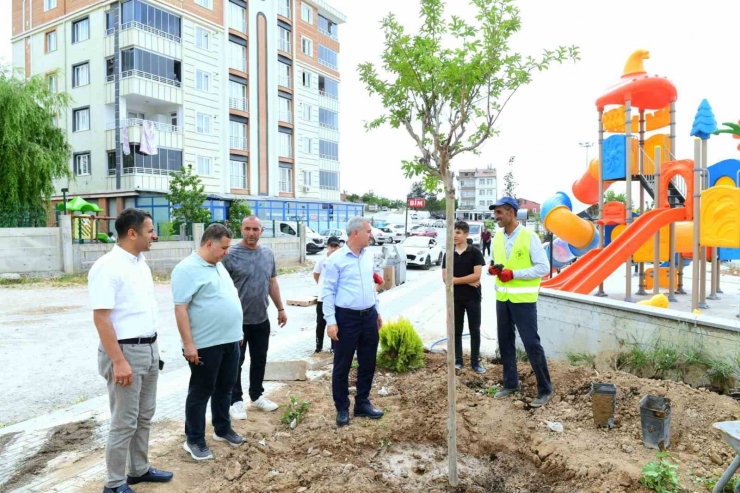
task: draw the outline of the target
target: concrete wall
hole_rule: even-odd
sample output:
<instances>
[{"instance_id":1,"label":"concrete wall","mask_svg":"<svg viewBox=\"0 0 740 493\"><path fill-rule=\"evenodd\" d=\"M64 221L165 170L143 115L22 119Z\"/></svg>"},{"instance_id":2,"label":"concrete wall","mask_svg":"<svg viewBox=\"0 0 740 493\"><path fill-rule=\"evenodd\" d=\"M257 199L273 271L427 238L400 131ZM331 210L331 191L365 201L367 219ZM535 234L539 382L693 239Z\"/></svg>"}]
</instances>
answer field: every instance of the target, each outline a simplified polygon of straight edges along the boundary
<instances>
[{"instance_id":1,"label":"concrete wall","mask_svg":"<svg viewBox=\"0 0 740 493\"><path fill-rule=\"evenodd\" d=\"M538 320L539 334L548 358L565 359L567 351L584 351L596 355L629 348L633 343L650 343L658 339L677 343L701 340L710 351L734 357L740 347L740 321L656 308L613 300L543 289L540 294L538 304Z\"/></svg>"},{"instance_id":2,"label":"concrete wall","mask_svg":"<svg viewBox=\"0 0 740 493\"><path fill-rule=\"evenodd\" d=\"M0 273L22 273L59 271L63 269L60 228L1 228L0 233Z\"/></svg>"}]
</instances>

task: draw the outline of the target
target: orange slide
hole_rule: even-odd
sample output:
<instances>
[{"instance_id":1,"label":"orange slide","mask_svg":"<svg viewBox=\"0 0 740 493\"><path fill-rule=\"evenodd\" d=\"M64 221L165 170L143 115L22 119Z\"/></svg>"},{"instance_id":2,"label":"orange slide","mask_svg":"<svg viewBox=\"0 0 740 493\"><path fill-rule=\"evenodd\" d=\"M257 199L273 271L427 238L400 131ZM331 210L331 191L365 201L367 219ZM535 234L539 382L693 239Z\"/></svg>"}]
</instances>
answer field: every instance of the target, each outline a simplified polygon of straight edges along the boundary
<instances>
[{"instance_id":1,"label":"orange slide","mask_svg":"<svg viewBox=\"0 0 740 493\"><path fill-rule=\"evenodd\" d=\"M582 177L575 182L572 187L572 191L577 200L584 204L591 205L598 203L599 199L599 188L598 183L600 172L599 159L592 159L587 170L584 173ZM615 181L605 181L603 190L606 191Z\"/></svg>"},{"instance_id":2,"label":"orange slide","mask_svg":"<svg viewBox=\"0 0 740 493\"><path fill-rule=\"evenodd\" d=\"M542 287L562 290L587 295L595 289L618 268L626 262L635 251L635 245L642 245L646 242L661 228L672 223L686 220L686 208L658 208L647 212L638 218L620 235L605 248L592 250L563 271L560 275L552 279L542 282Z\"/></svg>"}]
</instances>

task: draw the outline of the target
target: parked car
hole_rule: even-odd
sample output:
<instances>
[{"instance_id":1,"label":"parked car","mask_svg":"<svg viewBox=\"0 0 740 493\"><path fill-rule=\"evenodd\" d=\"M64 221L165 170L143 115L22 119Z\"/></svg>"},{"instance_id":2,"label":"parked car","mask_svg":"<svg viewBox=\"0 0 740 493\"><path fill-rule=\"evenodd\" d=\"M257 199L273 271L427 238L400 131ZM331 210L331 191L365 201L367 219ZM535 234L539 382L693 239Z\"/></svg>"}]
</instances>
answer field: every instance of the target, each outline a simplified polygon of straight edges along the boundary
<instances>
[{"instance_id":1,"label":"parked car","mask_svg":"<svg viewBox=\"0 0 740 493\"><path fill-rule=\"evenodd\" d=\"M418 218L418 214L414 212L415 213L410 213L410 219L415 220L419 219Z\"/></svg>"},{"instance_id":2,"label":"parked car","mask_svg":"<svg viewBox=\"0 0 740 493\"><path fill-rule=\"evenodd\" d=\"M443 258L443 253L441 247L434 238L430 238L421 236L413 236L406 239L403 244L406 254L407 262L407 266L420 266L425 269L429 269L433 263L439 266L442 262Z\"/></svg>"},{"instance_id":3,"label":"parked car","mask_svg":"<svg viewBox=\"0 0 740 493\"><path fill-rule=\"evenodd\" d=\"M469 237L472 241L472 245L476 248L480 250L482 247L481 240L481 236L483 229L484 225L483 223L479 223L469 222Z\"/></svg>"},{"instance_id":4,"label":"parked car","mask_svg":"<svg viewBox=\"0 0 740 493\"><path fill-rule=\"evenodd\" d=\"M387 233L385 233L381 230L377 228L372 228L372 234L370 240L370 245L383 245L386 241L391 240Z\"/></svg>"},{"instance_id":5,"label":"parked car","mask_svg":"<svg viewBox=\"0 0 740 493\"><path fill-rule=\"evenodd\" d=\"M436 238L438 234L435 228L431 227L421 227L412 232L410 236L420 236L427 237Z\"/></svg>"},{"instance_id":6,"label":"parked car","mask_svg":"<svg viewBox=\"0 0 740 493\"><path fill-rule=\"evenodd\" d=\"M277 235L283 234L281 235L298 236L298 222L284 221L265 221L264 224L267 234L266 236L271 236L275 233L272 232L273 223L277 231ZM323 237L315 232L306 225L306 254L317 254L325 248L325 242Z\"/></svg>"},{"instance_id":7,"label":"parked car","mask_svg":"<svg viewBox=\"0 0 740 493\"><path fill-rule=\"evenodd\" d=\"M409 227L407 234L407 236L409 236L413 235L414 232L419 230L420 228L424 228L424 226L420 224L419 224Z\"/></svg>"},{"instance_id":8,"label":"parked car","mask_svg":"<svg viewBox=\"0 0 740 493\"><path fill-rule=\"evenodd\" d=\"M389 227L381 227L380 230L388 235L390 243L400 243L405 237L403 232L393 228Z\"/></svg>"},{"instance_id":9,"label":"parked car","mask_svg":"<svg viewBox=\"0 0 740 493\"><path fill-rule=\"evenodd\" d=\"M445 221L440 219L435 221L434 220L433 227L438 228L443 228L446 226L446 222Z\"/></svg>"},{"instance_id":10,"label":"parked car","mask_svg":"<svg viewBox=\"0 0 740 493\"><path fill-rule=\"evenodd\" d=\"M327 230L324 230L321 234L324 240L325 245L329 237L333 236L337 237L340 241L340 245L343 246L346 242L348 238L346 232L347 231L336 229L331 229Z\"/></svg>"},{"instance_id":11,"label":"parked car","mask_svg":"<svg viewBox=\"0 0 740 493\"><path fill-rule=\"evenodd\" d=\"M381 209L382 212L386 212L390 209L386 206L383 206Z\"/></svg>"}]
</instances>

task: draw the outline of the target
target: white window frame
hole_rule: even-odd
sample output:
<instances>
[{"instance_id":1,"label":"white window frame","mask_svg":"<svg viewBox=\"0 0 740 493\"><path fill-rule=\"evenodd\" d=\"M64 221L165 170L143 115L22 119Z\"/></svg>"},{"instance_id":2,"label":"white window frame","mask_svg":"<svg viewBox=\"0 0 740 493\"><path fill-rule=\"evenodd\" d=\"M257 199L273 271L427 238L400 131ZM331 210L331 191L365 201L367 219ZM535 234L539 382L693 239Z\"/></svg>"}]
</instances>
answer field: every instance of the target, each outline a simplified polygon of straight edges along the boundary
<instances>
[{"instance_id":1,"label":"white window frame","mask_svg":"<svg viewBox=\"0 0 740 493\"><path fill-rule=\"evenodd\" d=\"M311 121L312 117L311 105L306 103L300 103L300 112L302 119L309 121Z\"/></svg>"},{"instance_id":2,"label":"white window frame","mask_svg":"<svg viewBox=\"0 0 740 493\"><path fill-rule=\"evenodd\" d=\"M303 178L303 185L309 187L313 186L312 185L312 175L311 171L307 170L303 170L302 172Z\"/></svg>"},{"instance_id":3,"label":"white window frame","mask_svg":"<svg viewBox=\"0 0 740 493\"><path fill-rule=\"evenodd\" d=\"M278 141L279 157L293 158L292 149L292 136L293 135L281 132L278 132ZM285 149L285 155L283 152Z\"/></svg>"},{"instance_id":4,"label":"white window frame","mask_svg":"<svg viewBox=\"0 0 740 493\"><path fill-rule=\"evenodd\" d=\"M58 45L57 41L58 41L57 31L53 30L46 33L46 53L56 52ZM52 44L49 39L53 39L53 49Z\"/></svg>"},{"instance_id":5,"label":"white window frame","mask_svg":"<svg viewBox=\"0 0 740 493\"><path fill-rule=\"evenodd\" d=\"M202 176L211 176L212 172L213 158L208 156L204 156L196 155L196 164L195 168L196 170L196 174ZM204 172L201 172L201 165L205 166Z\"/></svg>"},{"instance_id":6,"label":"white window frame","mask_svg":"<svg viewBox=\"0 0 740 493\"><path fill-rule=\"evenodd\" d=\"M195 46L204 50L210 51L210 39L211 32L208 30L199 26L196 26L195 31Z\"/></svg>"},{"instance_id":7,"label":"white window frame","mask_svg":"<svg viewBox=\"0 0 740 493\"><path fill-rule=\"evenodd\" d=\"M50 93L56 93L58 89L58 87L57 82L58 84L57 75L53 73L48 75L47 76L47 87Z\"/></svg>"},{"instance_id":8,"label":"white window frame","mask_svg":"<svg viewBox=\"0 0 740 493\"><path fill-rule=\"evenodd\" d=\"M310 25L314 25L313 18L313 8L309 5L302 1L301 6L301 19L305 22Z\"/></svg>"},{"instance_id":9,"label":"white window frame","mask_svg":"<svg viewBox=\"0 0 740 493\"><path fill-rule=\"evenodd\" d=\"M206 92L210 92L210 88L211 74L202 70L196 69L195 85L196 89L202 91Z\"/></svg>"},{"instance_id":10,"label":"white window frame","mask_svg":"<svg viewBox=\"0 0 740 493\"><path fill-rule=\"evenodd\" d=\"M307 71L303 71L302 74L302 82L303 86L307 88L311 88L312 86L312 73Z\"/></svg>"},{"instance_id":11,"label":"white window frame","mask_svg":"<svg viewBox=\"0 0 740 493\"><path fill-rule=\"evenodd\" d=\"M72 22L72 44L76 44L90 39L90 21L89 17L85 17ZM79 37L75 34L77 27L83 24L85 21L87 28L86 37L83 39L79 39Z\"/></svg>"},{"instance_id":12,"label":"white window frame","mask_svg":"<svg viewBox=\"0 0 740 493\"><path fill-rule=\"evenodd\" d=\"M51 10L57 7L57 0L44 0L44 12Z\"/></svg>"},{"instance_id":13,"label":"white window frame","mask_svg":"<svg viewBox=\"0 0 740 493\"><path fill-rule=\"evenodd\" d=\"M74 109L72 113L73 119L73 133L85 131L90 131L90 107L83 108ZM86 128L82 128L79 124L76 123L78 115L86 114L86 124L87 124Z\"/></svg>"},{"instance_id":14,"label":"white window frame","mask_svg":"<svg viewBox=\"0 0 740 493\"><path fill-rule=\"evenodd\" d=\"M305 55L311 57L313 57L313 40L310 38L303 36L301 36L301 52ZM307 45L309 49L307 53L306 48L306 47Z\"/></svg>"},{"instance_id":15,"label":"white window frame","mask_svg":"<svg viewBox=\"0 0 740 493\"><path fill-rule=\"evenodd\" d=\"M87 176L91 175L91 161L90 152L74 154L74 168L76 176ZM81 172L83 168L80 164L83 159L80 158L85 158L86 163L84 165L84 169L87 172Z\"/></svg>"},{"instance_id":16,"label":"white window frame","mask_svg":"<svg viewBox=\"0 0 740 493\"><path fill-rule=\"evenodd\" d=\"M72 71L72 88L82 87L90 84L90 66L89 62L85 62L73 66ZM84 83L80 83L80 78L78 74L82 73L86 73L86 79ZM81 71L85 67L85 72Z\"/></svg>"},{"instance_id":17,"label":"white window frame","mask_svg":"<svg viewBox=\"0 0 740 493\"><path fill-rule=\"evenodd\" d=\"M228 2L229 4L229 27L234 29L245 34L247 33L246 20L246 9L232 2ZM240 15L233 15L237 13Z\"/></svg>"},{"instance_id":18,"label":"white window frame","mask_svg":"<svg viewBox=\"0 0 740 493\"><path fill-rule=\"evenodd\" d=\"M207 135L211 135L213 130L212 125L212 117L213 116L201 113L196 113L196 133Z\"/></svg>"},{"instance_id":19,"label":"white window frame","mask_svg":"<svg viewBox=\"0 0 740 493\"><path fill-rule=\"evenodd\" d=\"M303 152L306 153L311 154L312 152L312 139L309 137L303 137L302 141L303 143Z\"/></svg>"},{"instance_id":20,"label":"white window frame","mask_svg":"<svg viewBox=\"0 0 740 493\"><path fill-rule=\"evenodd\" d=\"M195 3L200 6L206 8L210 10L213 10L213 0L195 0Z\"/></svg>"},{"instance_id":21,"label":"white window frame","mask_svg":"<svg viewBox=\"0 0 740 493\"><path fill-rule=\"evenodd\" d=\"M230 60L229 67L246 73L247 67L247 48L240 44L229 40L229 58ZM239 66L234 66L236 61ZM238 59L235 55L239 55ZM238 51L238 53L234 52Z\"/></svg>"},{"instance_id":22,"label":"white window frame","mask_svg":"<svg viewBox=\"0 0 740 493\"><path fill-rule=\"evenodd\" d=\"M280 192L289 193L293 193L293 169L286 167L280 167ZM283 184L287 184L287 190L283 190ZM285 178L284 173L287 173L287 180L283 179Z\"/></svg>"},{"instance_id":23,"label":"white window frame","mask_svg":"<svg viewBox=\"0 0 740 493\"><path fill-rule=\"evenodd\" d=\"M230 160L230 187L233 188L244 189L248 189L248 179L246 171L246 163L241 161ZM238 186L235 188L234 183L235 178L239 180ZM237 172L235 174L235 168Z\"/></svg>"}]
</instances>

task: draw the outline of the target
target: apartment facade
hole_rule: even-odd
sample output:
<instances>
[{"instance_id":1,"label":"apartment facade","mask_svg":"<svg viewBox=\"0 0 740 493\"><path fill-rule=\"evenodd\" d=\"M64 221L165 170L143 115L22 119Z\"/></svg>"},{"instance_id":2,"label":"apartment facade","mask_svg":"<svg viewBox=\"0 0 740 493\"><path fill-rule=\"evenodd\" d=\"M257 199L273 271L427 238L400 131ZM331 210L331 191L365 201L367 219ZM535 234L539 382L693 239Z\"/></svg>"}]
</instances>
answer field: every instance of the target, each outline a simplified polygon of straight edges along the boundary
<instances>
[{"instance_id":1,"label":"apartment facade","mask_svg":"<svg viewBox=\"0 0 740 493\"><path fill-rule=\"evenodd\" d=\"M491 165L484 169L475 169L461 170L458 174L458 185L460 192L459 205L459 209L464 210L488 210L488 207L496 202L497 198L497 180L496 169Z\"/></svg>"},{"instance_id":2,"label":"apartment facade","mask_svg":"<svg viewBox=\"0 0 740 493\"><path fill-rule=\"evenodd\" d=\"M73 105L56 122L67 134L74 151L70 165L76 179L56 183L59 201L62 187L68 190L67 196L81 196L99 205L111 217L127 207L140 207L152 213L156 224L170 220L171 206L163 195L169 190L170 173L188 165L203 180L213 221L226 219L231 200L246 199L255 213L264 219L302 220L315 230L338 226L362 209L340 201L339 127L338 25L346 21L342 14L322 0L52 0L13 0L13 67L23 76L44 75L52 90L71 94ZM152 132L157 151L151 152ZM333 112L327 116L320 108Z\"/></svg>"}]
</instances>

